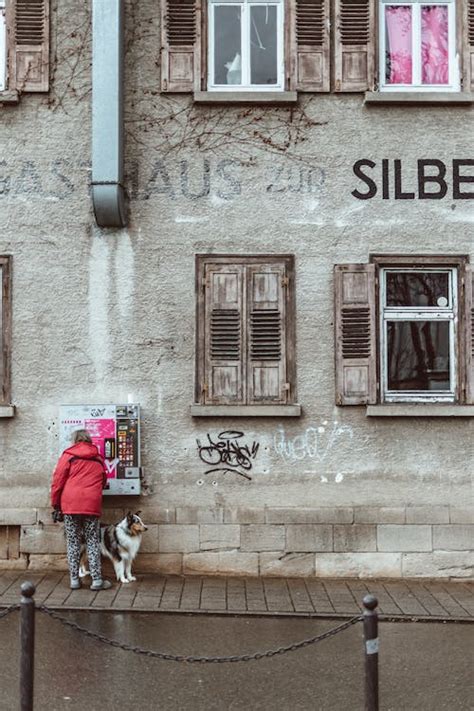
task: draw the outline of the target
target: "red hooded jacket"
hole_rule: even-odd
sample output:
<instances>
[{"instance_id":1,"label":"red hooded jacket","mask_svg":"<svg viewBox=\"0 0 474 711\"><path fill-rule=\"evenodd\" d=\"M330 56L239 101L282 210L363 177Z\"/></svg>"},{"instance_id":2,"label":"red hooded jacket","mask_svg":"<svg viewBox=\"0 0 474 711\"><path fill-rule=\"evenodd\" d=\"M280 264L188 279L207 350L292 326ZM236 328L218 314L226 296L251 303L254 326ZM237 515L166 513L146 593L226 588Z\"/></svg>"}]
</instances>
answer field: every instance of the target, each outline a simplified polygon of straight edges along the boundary
<instances>
[{"instance_id":1,"label":"red hooded jacket","mask_svg":"<svg viewBox=\"0 0 474 711\"><path fill-rule=\"evenodd\" d=\"M86 442L79 442L63 452L54 470L51 491L51 503L53 507L60 506L62 512L66 514L79 514L93 516L100 516L102 512L102 491L106 481L106 477L104 461L100 455L96 446Z\"/></svg>"}]
</instances>

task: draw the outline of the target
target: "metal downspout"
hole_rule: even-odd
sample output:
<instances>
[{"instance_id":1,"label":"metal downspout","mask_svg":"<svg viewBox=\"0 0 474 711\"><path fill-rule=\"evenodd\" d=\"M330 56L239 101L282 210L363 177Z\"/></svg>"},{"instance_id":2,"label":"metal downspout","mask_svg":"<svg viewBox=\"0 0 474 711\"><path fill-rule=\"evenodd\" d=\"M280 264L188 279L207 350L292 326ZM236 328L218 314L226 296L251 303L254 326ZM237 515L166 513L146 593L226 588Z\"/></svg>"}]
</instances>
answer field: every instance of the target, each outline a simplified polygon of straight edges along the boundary
<instances>
[{"instance_id":1,"label":"metal downspout","mask_svg":"<svg viewBox=\"0 0 474 711\"><path fill-rule=\"evenodd\" d=\"M126 195L123 184L123 65L124 43L123 0L92 0L93 28L92 89L92 199L96 222L101 227L124 227L127 223Z\"/></svg>"}]
</instances>

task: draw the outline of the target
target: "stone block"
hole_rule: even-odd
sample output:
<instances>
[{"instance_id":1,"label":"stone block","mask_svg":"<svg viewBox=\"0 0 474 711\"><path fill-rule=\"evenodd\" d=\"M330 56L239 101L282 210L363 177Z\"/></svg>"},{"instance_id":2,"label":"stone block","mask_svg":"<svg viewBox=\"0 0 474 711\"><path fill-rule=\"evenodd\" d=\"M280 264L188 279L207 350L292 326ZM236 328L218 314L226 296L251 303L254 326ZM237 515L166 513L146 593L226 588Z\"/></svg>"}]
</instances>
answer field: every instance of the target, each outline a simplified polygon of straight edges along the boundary
<instances>
[{"instance_id":1,"label":"stone block","mask_svg":"<svg viewBox=\"0 0 474 711\"><path fill-rule=\"evenodd\" d=\"M474 506L466 507L460 507L450 506L450 523L455 524L474 524Z\"/></svg>"},{"instance_id":2,"label":"stone block","mask_svg":"<svg viewBox=\"0 0 474 711\"><path fill-rule=\"evenodd\" d=\"M152 506L152 505L142 507L140 516L146 525L157 523L168 523L172 524L176 522L176 513L174 507Z\"/></svg>"},{"instance_id":3,"label":"stone block","mask_svg":"<svg viewBox=\"0 0 474 711\"><path fill-rule=\"evenodd\" d=\"M20 551L23 553L49 554L64 554L66 549L66 544L63 526L57 525L53 527L49 526L26 526L21 528L20 541Z\"/></svg>"},{"instance_id":4,"label":"stone block","mask_svg":"<svg viewBox=\"0 0 474 711\"><path fill-rule=\"evenodd\" d=\"M332 578L342 577L367 578L401 578L401 554L397 553L362 552L356 553L316 553L316 576Z\"/></svg>"},{"instance_id":5,"label":"stone block","mask_svg":"<svg viewBox=\"0 0 474 711\"><path fill-rule=\"evenodd\" d=\"M148 530L142 534L142 540L140 548L140 553L156 553L159 551L158 534L158 524L148 525Z\"/></svg>"},{"instance_id":6,"label":"stone block","mask_svg":"<svg viewBox=\"0 0 474 711\"><path fill-rule=\"evenodd\" d=\"M379 525L377 528L377 547L379 551L410 552L432 551L432 533L431 526L425 525L409 525Z\"/></svg>"},{"instance_id":7,"label":"stone block","mask_svg":"<svg viewBox=\"0 0 474 711\"><path fill-rule=\"evenodd\" d=\"M472 550L474 547L474 525L462 525L452 524L450 525L437 525L433 526L433 548L436 550Z\"/></svg>"},{"instance_id":8,"label":"stone block","mask_svg":"<svg viewBox=\"0 0 474 711\"><path fill-rule=\"evenodd\" d=\"M329 551L333 550L333 525L303 524L287 525L286 550L290 552L306 552Z\"/></svg>"},{"instance_id":9,"label":"stone block","mask_svg":"<svg viewBox=\"0 0 474 711\"><path fill-rule=\"evenodd\" d=\"M45 572L54 571L60 571L64 572L68 571L68 564L66 555L31 554L29 554L28 570Z\"/></svg>"},{"instance_id":10,"label":"stone block","mask_svg":"<svg viewBox=\"0 0 474 711\"><path fill-rule=\"evenodd\" d=\"M282 507L267 508L265 514L267 523L279 524L299 524L352 523L354 515L352 507L322 507L314 508Z\"/></svg>"},{"instance_id":11,"label":"stone block","mask_svg":"<svg viewBox=\"0 0 474 711\"><path fill-rule=\"evenodd\" d=\"M276 551L285 549L285 527L282 525L250 524L241 526L241 551Z\"/></svg>"},{"instance_id":12,"label":"stone block","mask_svg":"<svg viewBox=\"0 0 474 711\"><path fill-rule=\"evenodd\" d=\"M424 524L449 523L449 506L410 506L406 508L406 524Z\"/></svg>"},{"instance_id":13,"label":"stone block","mask_svg":"<svg viewBox=\"0 0 474 711\"><path fill-rule=\"evenodd\" d=\"M104 508L102 513L101 520L101 524L116 524L123 520L126 513L124 509L118 508Z\"/></svg>"},{"instance_id":14,"label":"stone block","mask_svg":"<svg viewBox=\"0 0 474 711\"><path fill-rule=\"evenodd\" d=\"M402 554L402 576L409 578L425 577L430 578L474 578L474 552L446 551L435 551L431 553L406 553Z\"/></svg>"},{"instance_id":15,"label":"stone block","mask_svg":"<svg viewBox=\"0 0 474 711\"><path fill-rule=\"evenodd\" d=\"M262 553L259 555L260 567L260 575L265 576L290 577L312 577L315 573L315 553Z\"/></svg>"},{"instance_id":16,"label":"stone block","mask_svg":"<svg viewBox=\"0 0 474 711\"><path fill-rule=\"evenodd\" d=\"M183 556L179 553L161 553L157 554L151 553L139 553L133 564L133 573L145 573L179 575L182 573L182 562Z\"/></svg>"},{"instance_id":17,"label":"stone block","mask_svg":"<svg viewBox=\"0 0 474 711\"><path fill-rule=\"evenodd\" d=\"M17 570L26 570L28 563L28 559L26 555L22 555L16 559L0 559L0 571Z\"/></svg>"},{"instance_id":18,"label":"stone block","mask_svg":"<svg viewBox=\"0 0 474 711\"><path fill-rule=\"evenodd\" d=\"M398 524L405 523L405 507L356 507L354 510L354 523L379 524L387 523Z\"/></svg>"},{"instance_id":19,"label":"stone block","mask_svg":"<svg viewBox=\"0 0 474 711\"><path fill-rule=\"evenodd\" d=\"M43 507L36 509L36 523L40 525L51 526L55 525L52 519L51 512L52 514L52 507Z\"/></svg>"},{"instance_id":20,"label":"stone block","mask_svg":"<svg viewBox=\"0 0 474 711\"><path fill-rule=\"evenodd\" d=\"M259 558L257 553L245 553L238 551L225 551L223 552L205 552L185 554L183 557L183 574L194 575L211 575L258 576L259 566Z\"/></svg>"},{"instance_id":21,"label":"stone block","mask_svg":"<svg viewBox=\"0 0 474 711\"><path fill-rule=\"evenodd\" d=\"M206 524L200 526L200 546L201 550L233 549L240 547L240 526L231 524L222 524L220 525Z\"/></svg>"},{"instance_id":22,"label":"stone block","mask_svg":"<svg viewBox=\"0 0 474 711\"><path fill-rule=\"evenodd\" d=\"M224 523L237 524L265 523L265 510L262 508L229 507L224 509Z\"/></svg>"},{"instance_id":23,"label":"stone block","mask_svg":"<svg viewBox=\"0 0 474 711\"><path fill-rule=\"evenodd\" d=\"M223 507L211 507L203 508L188 506L184 507L176 507L176 523L181 524L218 524L223 522Z\"/></svg>"},{"instance_id":24,"label":"stone block","mask_svg":"<svg viewBox=\"0 0 474 711\"><path fill-rule=\"evenodd\" d=\"M158 549L160 552L181 553L199 551L199 526L195 525L185 525L172 524L168 525L158 525Z\"/></svg>"},{"instance_id":25,"label":"stone block","mask_svg":"<svg viewBox=\"0 0 474 711\"><path fill-rule=\"evenodd\" d=\"M36 523L36 511L34 508L28 509L22 509L17 508L13 509L0 509L0 526L8 526L31 525Z\"/></svg>"},{"instance_id":26,"label":"stone block","mask_svg":"<svg viewBox=\"0 0 474 711\"><path fill-rule=\"evenodd\" d=\"M354 524L352 525L334 525L334 551L343 552L370 551L377 551L376 532L376 526L369 524Z\"/></svg>"}]
</instances>

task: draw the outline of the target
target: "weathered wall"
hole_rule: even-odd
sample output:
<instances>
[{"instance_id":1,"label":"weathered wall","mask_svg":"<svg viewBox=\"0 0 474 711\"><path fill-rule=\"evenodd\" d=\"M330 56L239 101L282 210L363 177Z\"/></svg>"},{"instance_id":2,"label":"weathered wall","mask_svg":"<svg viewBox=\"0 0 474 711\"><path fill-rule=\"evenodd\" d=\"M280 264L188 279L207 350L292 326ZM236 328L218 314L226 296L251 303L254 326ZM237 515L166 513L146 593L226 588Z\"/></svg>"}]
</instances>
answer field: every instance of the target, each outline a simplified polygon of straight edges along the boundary
<instances>
[{"instance_id":1,"label":"weathered wall","mask_svg":"<svg viewBox=\"0 0 474 711\"><path fill-rule=\"evenodd\" d=\"M127 10L126 112L126 171L131 200L130 225L122 231L101 231L95 226L88 192L90 149L90 21L88 11L69 0L53 7L53 87L49 97L24 96L19 106L0 109L0 254L13 254L13 336L12 391L17 416L0 422L0 525L21 525L20 556L0 566L64 566L62 533L48 523L48 485L58 450L58 405L64 403L135 401L142 403L143 461L150 493L139 501L106 501L112 521L128 506L139 506L151 528L144 542L141 569L180 572L401 576L469 576L471 482L474 471L474 421L465 418L368 419L363 408L334 407L333 293L332 272L334 263L367 261L369 253L474 254L474 202L452 199L451 160L473 157L474 110L450 107L364 107L361 95L307 96L295 109L195 108L188 97L158 95L159 23L154 2L129 3ZM293 253L296 257L298 400L305 411L301 419L192 419L194 356L194 254L207 252L244 254ZM350 194L355 188L366 189L355 177L351 166L362 157L375 161L379 185L381 159L402 159L404 188L416 190L416 160L433 157L447 163L450 189L443 200L382 200L380 195L362 202ZM196 442L228 429L242 430L244 444L259 443L249 480L237 475L206 478Z\"/></svg>"}]
</instances>

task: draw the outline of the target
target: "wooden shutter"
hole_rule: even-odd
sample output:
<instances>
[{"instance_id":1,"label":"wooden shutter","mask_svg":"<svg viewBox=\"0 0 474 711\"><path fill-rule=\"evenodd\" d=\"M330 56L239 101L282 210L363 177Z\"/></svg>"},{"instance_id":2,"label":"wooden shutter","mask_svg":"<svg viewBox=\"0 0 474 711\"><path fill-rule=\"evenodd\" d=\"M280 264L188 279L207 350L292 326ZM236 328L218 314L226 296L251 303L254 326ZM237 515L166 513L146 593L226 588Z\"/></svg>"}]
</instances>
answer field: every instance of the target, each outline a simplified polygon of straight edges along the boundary
<instances>
[{"instance_id":1,"label":"wooden shutter","mask_svg":"<svg viewBox=\"0 0 474 711\"><path fill-rule=\"evenodd\" d=\"M286 295L287 283L285 264L269 264L247 266L247 336L248 340L247 397L249 404L277 404L286 403L289 397L286 369Z\"/></svg>"},{"instance_id":2,"label":"wooden shutter","mask_svg":"<svg viewBox=\"0 0 474 711\"><path fill-rule=\"evenodd\" d=\"M200 6L197 0L162 0L161 5L162 39L161 62L161 91L166 92L190 92L199 87L200 13Z\"/></svg>"},{"instance_id":3,"label":"wooden shutter","mask_svg":"<svg viewBox=\"0 0 474 711\"><path fill-rule=\"evenodd\" d=\"M330 90L330 0L290 0L288 5L287 26L287 59L289 79L289 88L309 92L326 92Z\"/></svg>"},{"instance_id":4,"label":"wooden shutter","mask_svg":"<svg viewBox=\"0 0 474 711\"><path fill-rule=\"evenodd\" d=\"M359 92L373 89L375 76L375 38L376 34L375 21L375 0L335 0L336 17L335 38L335 92Z\"/></svg>"},{"instance_id":5,"label":"wooden shutter","mask_svg":"<svg viewBox=\"0 0 474 711\"><path fill-rule=\"evenodd\" d=\"M465 273L465 323L466 345L466 395L465 399L468 404L474 404L474 271L472 265L467 265Z\"/></svg>"},{"instance_id":6,"label":"wooden shutter","mask_svg":"<svg viewBox=\"0 0 474 711\"><path fill-rule=\"evenodd\" d=\"M11 399L10 384L11 337L11 295L10 272L11 257L0 257L0 283L1 287L0 300L0 343L1 347L0 352L0 402L4 404L9 404Z\"/></svg>"},{"instance_id":7,"label":"wooden shutter","mask_svg":"<svg viewBox=\"0 0 474 711\"><path fill-rule=\"evenodd\" d=\"M465 59L464 84L465 91L474 91L474 0L466 0L466 4L464 20L463 24L465 29L463 36L465 47L464 55Z\"/></svg>"},{"instance_id":8,"label":"wooden shutter","mask_svg":"<svg viewBox=\"0 0 474 711\"><path fill-rule=\"evenodd\" d=\"M375 266L371 264L335 265L335 341L336 363L336 405L347 405L375 404L377 399L376 362L376 320L375 297Z\"/></svg>"},{"instance_id":9,"label":"wooden shutter","mask_svg":"<svg viewBox=\"0 0 474 711\"><path fill-rule=\"evenodd\" d=\"M244 266L237 264L210 264L205 266L205 322L204 327L205 347L204 381L202 388L204 395L202 399L205 404L245 404L245 332L243 327L244 309Z\"/></svg>"},{"instance_id":10,"label":"wooden shutter","mask_svg":"<svg viewBox=\"0 0 474 711\"><path fill-rule=\"evenodd\" d=\"M12 0L8 10L9 54L9 88L24 92L47 92L49 88L49 0Z\"/></svg>"}]
</instances>

